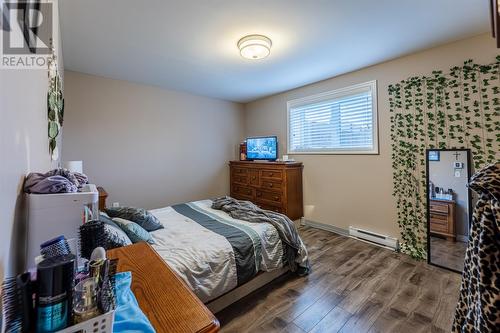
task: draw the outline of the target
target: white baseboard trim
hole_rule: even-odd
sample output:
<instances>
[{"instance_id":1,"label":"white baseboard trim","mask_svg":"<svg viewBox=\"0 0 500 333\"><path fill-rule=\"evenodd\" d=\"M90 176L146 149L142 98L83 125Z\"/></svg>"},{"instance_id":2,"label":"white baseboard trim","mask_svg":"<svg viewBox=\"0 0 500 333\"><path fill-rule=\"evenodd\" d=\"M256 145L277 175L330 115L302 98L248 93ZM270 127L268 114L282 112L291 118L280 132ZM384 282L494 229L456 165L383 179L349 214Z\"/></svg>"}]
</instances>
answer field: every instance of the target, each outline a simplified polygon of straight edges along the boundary
<instances>
[{"instance_id":1,"label":"white baseboard trim","mask_svg":"<svg viewBox=\"0 0 500 333\"><path fill-rule=\"evenodd\" d=\"M340 235L349 237L349 233L348 229L344 229L339 227L328 224L326 224L309 220L302 218L300 222L302 222L299 224L303 225L308 226L327 231L335 233ZM468 241L468 236L462 235L457 235L457 240L460 241L467 243Z\"/></svg>"},{"instance_id":2,"label":"white baseboard trim","mask_svg":"<svg viewBox=\"0 0 500 333\"><path fill-rule=\"evenodd\" d=\"M338 234L344 236L349 236L349 232L348 229L344 229L333 225L316 222L304 219L303 221L303 225L304 225L320 229Z\"/></svg>"}]
</instances>

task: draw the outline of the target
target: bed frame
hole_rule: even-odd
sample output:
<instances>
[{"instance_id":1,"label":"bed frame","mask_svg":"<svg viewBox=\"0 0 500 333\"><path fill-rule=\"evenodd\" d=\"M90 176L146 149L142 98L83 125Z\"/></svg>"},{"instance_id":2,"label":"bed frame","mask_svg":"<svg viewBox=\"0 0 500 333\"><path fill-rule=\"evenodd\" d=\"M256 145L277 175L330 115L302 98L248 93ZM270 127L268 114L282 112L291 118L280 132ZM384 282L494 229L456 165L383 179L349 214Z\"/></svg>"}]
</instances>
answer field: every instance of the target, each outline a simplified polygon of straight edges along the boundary
<instances>
[{"instance_id":1,"label":"bed frame","mask_svg":"<svg viewBox=\"0 0 500 333\"><path fill-rule=\"evenodd\" d=\"M211 313L216 313L220 311L256 290L260 288L286 273L289 271L288 266L269 272L261 272L255 277L251 280L244 284L228 292L209 302L204 305L213 312Z\"/></svg>"}]
</instances>

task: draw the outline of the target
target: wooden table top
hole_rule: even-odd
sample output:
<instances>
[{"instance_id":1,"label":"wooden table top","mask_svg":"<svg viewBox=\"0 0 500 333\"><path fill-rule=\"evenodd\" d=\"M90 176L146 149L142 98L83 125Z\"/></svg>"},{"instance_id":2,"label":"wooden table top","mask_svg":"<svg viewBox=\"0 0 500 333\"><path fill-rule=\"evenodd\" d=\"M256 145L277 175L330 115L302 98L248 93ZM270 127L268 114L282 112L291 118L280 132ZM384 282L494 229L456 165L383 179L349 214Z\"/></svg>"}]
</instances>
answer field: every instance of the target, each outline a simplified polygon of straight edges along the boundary
<instances>
[{"instance_id":1,"label":"wooden table top","mask_svg":"<svg viewBox=\"0 0 500 333\"><path fill-rule=\"evenodd\" d=\"M132 281L131 288L136 297L140 307L150 321L157 332L182 333L194 332L207 333L217 332L220 326L218 321L215 317L186 285L182 279L175 273L147 243L137 243L132 245L114 249L108 251L108 258L118 258L118 272L132 271Z\"/></svg>"}]
</instances>

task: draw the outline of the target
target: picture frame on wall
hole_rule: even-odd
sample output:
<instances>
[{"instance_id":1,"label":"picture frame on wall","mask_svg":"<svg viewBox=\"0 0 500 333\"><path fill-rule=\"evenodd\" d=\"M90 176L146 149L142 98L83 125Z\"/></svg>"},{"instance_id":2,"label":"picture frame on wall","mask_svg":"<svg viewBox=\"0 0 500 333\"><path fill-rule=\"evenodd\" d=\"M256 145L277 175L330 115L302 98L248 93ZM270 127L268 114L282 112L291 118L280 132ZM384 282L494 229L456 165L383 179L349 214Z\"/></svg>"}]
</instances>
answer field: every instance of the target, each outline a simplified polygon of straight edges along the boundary
<instances>
[{"instance_id":1,"label":"picture frame on wall","mask_svg":"<svg viewBox=\"0 0 500 333\"><path fill-rule=\"evenodd\" d=\"M431 150L429 151L428 160L431 161L440 161L440 152L436 150Z\"/></svg>"}]
</instances>

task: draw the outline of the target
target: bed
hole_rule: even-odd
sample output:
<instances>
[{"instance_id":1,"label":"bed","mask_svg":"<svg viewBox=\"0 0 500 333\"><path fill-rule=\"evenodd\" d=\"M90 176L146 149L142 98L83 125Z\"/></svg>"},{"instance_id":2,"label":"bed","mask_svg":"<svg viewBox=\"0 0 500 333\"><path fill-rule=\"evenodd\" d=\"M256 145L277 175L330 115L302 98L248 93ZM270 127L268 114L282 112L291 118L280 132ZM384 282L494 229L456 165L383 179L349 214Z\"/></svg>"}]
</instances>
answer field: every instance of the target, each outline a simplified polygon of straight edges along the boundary
<instances>
[{"instance_id":1,"label":"bed","mask_svg":"<svg viewBox=\"0 0 500 333\"><path fill-rule=\"evenodd\" d=\"M212 200L203 200L171 206L149 211L159 219L164 228L151 232L154 242L153 247L157 252L211 310L216 312L240 298L288 271L285 253L286 249L276 228L268 223L253 223L233 218L223 211L212 209ZM307 260L307 256L300 259Z\"/></svg>"}]
</instances>

